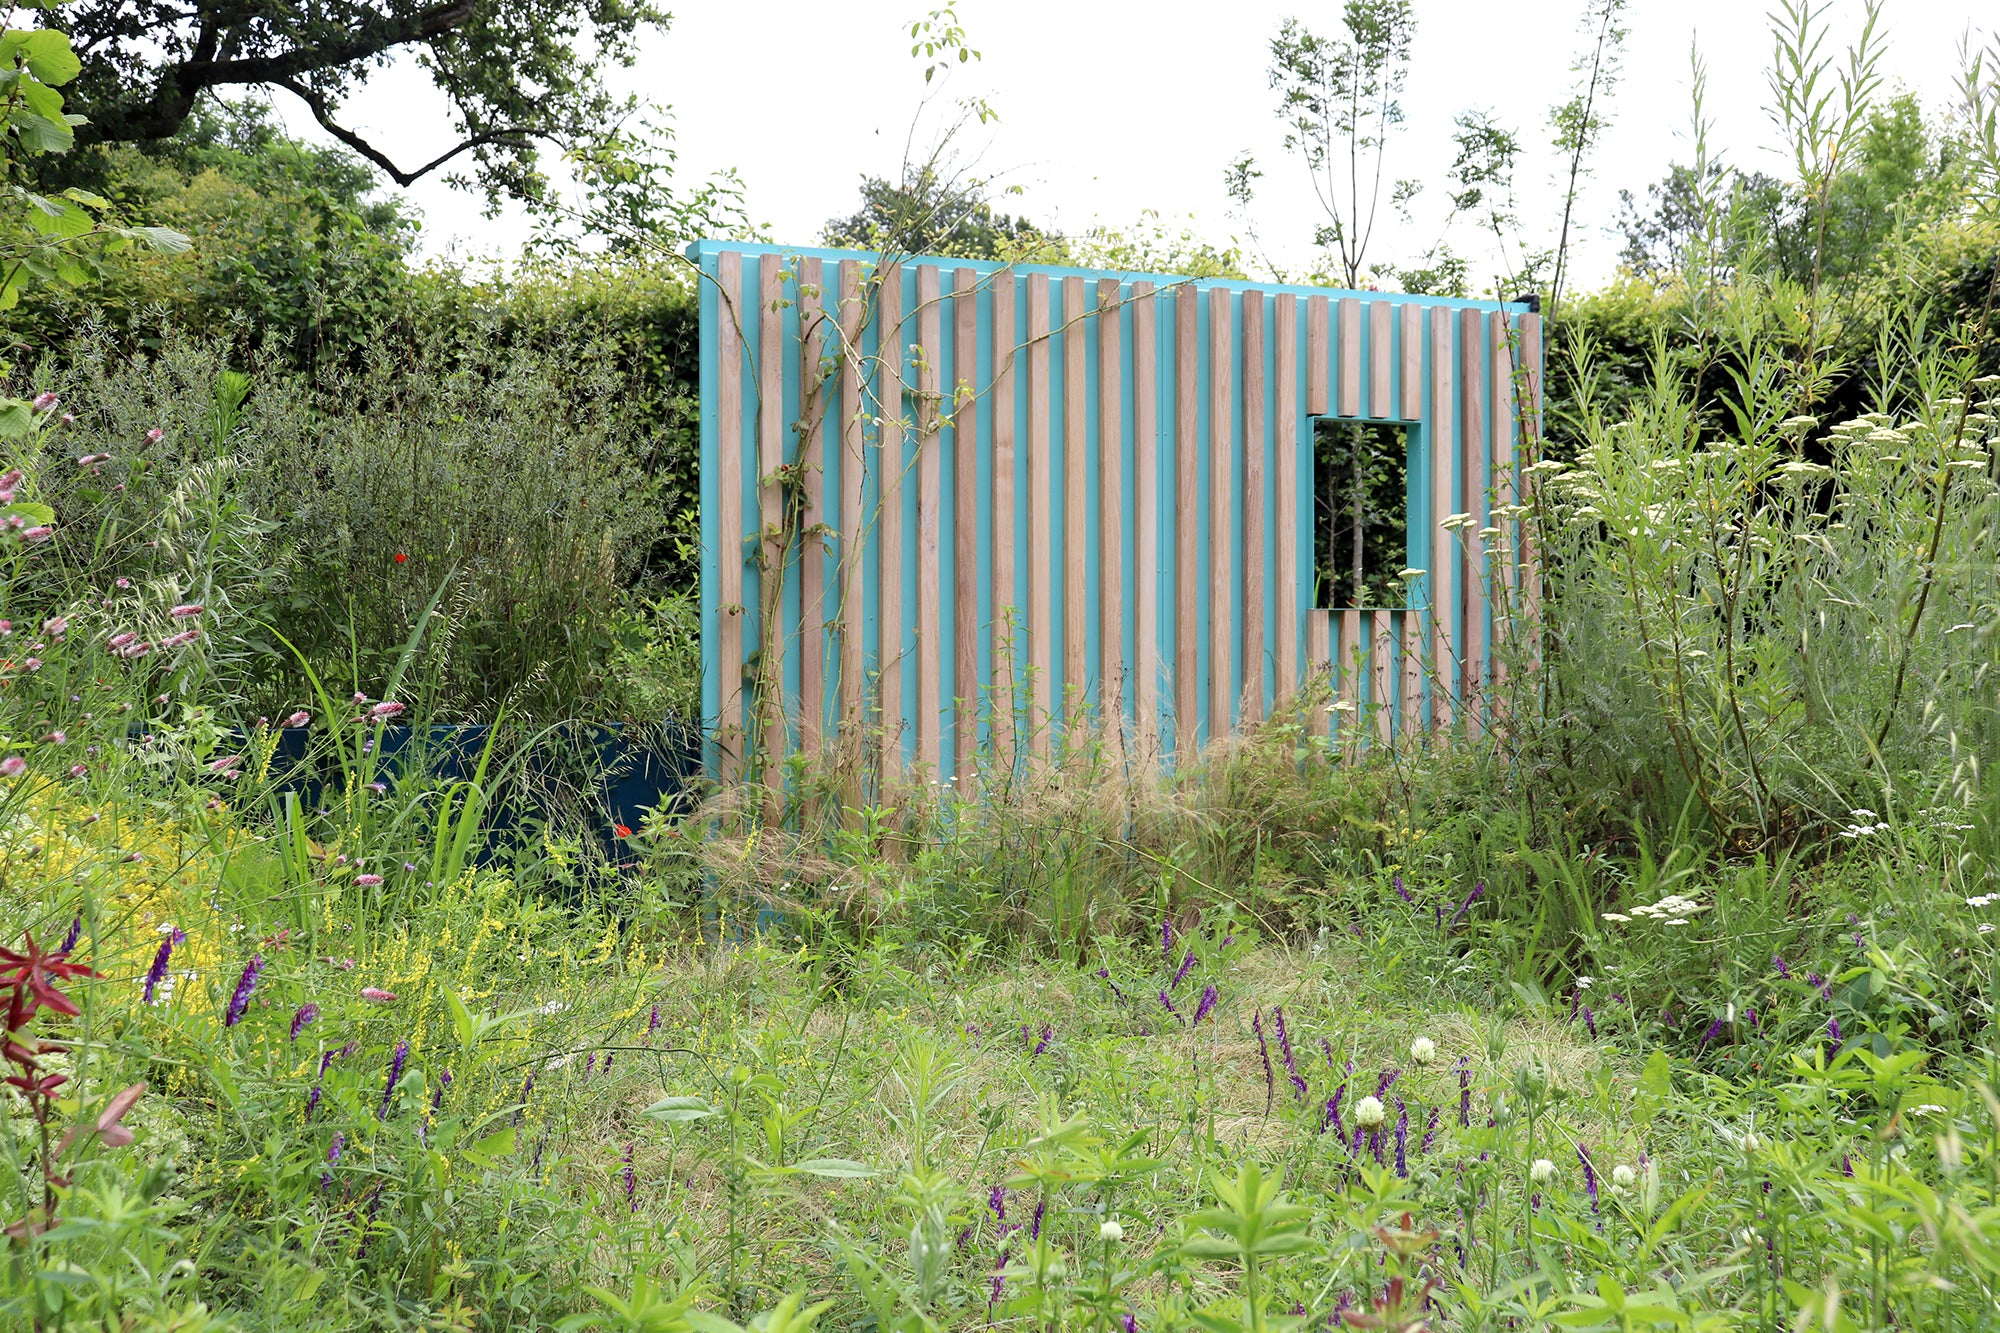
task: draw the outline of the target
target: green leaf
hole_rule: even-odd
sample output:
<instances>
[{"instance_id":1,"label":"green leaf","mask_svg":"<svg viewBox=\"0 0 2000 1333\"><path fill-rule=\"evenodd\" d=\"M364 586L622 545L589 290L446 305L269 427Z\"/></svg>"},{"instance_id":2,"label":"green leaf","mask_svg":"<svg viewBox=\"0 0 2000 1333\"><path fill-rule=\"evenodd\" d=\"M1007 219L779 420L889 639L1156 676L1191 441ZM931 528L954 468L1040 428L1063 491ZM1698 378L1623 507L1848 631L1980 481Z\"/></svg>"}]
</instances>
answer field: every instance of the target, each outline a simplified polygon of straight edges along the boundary
<instances>
[{"instance_id":1,"label":"green leaf","mask_svg":"<svg viewBox=\"0 0 2000 1333\"><path fill-rule=\"evenodd\" d=\"M177 254L187 252L191 247L191 240L187 235L169 228L152 226L129 229L131 233L148 244L156 253Z\"/></svg>"},{"instance_id":2,"label":"green leaf","mask_svg":"<svg viewBox=\"0 0 2000 1333\"><path fill-rule=\"evenodd\" d=\"M513 1154L516 1146L516 1130L510 1126L495 1133L488 1135L463 1150L465 1157L474 1164L483 1167L491 1166L498 1159Z\"/></svg>"},{"instance_id":3,"label":"green leaf","mask_svg":"<svg viewBox=\"0 0 2000 1333\"><path fill-rule=\"evenodd\" d=\"M863 1163L847 1159L829 1158L818 1158L797 1163L795 1169L803 1173L824 1178L844 1179L873 1177L879 1172Z\"/></svg>"},{"instance_id":4,"label":"green leaf","mask_svg":"<svg viewBox=\"0 0 2000 1333\"><path fill-rule=\"evenodd\" d=\"M47 505L35 502L22 501L0 508L0 521L17 515L25 526L36 526L49 525L54 522L54 510Z\"/></svg>"},{"instance_id":5,"label":"green leaf","mask_svg":"<svg viewBox=\"0 0 2000 1333\"><path fill-rule=\"evenodd\" d=\"M682 1123L712 1117L720 1112L700 1097L686 1096L679 1097L669 1096L645 1108L643 1115L665 1123Z\"/></svg>"},{"instance_id":6,"label":"green leaf","mask_svg":"<svg viewBox=\"0 0 2000 1333\"><path fill-rule=\"evenodd\" d=\"M24 109L14 112L11 124L23 148L30 153L65 153L74 146L74 130L65 122L51 119Z\"/></svg>"},{"instance_id":7,"label":"green leaf","mask_svg":"<svg viewBox=\"0 0 2000 1333\"><path fill-rule=\"evenodd\" d=\"M34 415L31 405L22 399L0 398L0 438L25 438L33 429ZM0 309L10 308L18 297L18 288L16 283L10 282L0 294Z\"/></svg>"},{"instance_id":8,"label":"green leaf","mask_svg":"<svg viewBox=\"0 0 2000 1333\"><path fill-rule=\"evenodd\" d=\"M62 85L75 78L82 68L80 60L74 53L67 35L53 29L42 28L33 30L8 30L0 40L0 61L10 65L22 63L35 78L49 85Z\"/></svg>"}]
</instances>

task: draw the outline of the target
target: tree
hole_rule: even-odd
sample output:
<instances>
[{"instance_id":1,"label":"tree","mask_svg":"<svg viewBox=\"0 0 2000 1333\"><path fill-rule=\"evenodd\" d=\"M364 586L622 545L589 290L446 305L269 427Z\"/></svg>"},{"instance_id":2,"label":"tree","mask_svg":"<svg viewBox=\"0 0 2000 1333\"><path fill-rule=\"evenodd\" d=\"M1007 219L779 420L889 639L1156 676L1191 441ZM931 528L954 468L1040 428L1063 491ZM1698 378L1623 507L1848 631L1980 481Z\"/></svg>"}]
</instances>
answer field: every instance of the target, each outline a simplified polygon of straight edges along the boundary
<instances>
[{"instance_id":1,"label":"tree","mask_svg":"<svg viewBox=\"0 0 2000 1333\"><path fill-rule=\"evenodd\" d=\"M301 100L328 133L404 187L470 155L477 183L494 203L504 196L541 200L547 184L537 162L540 145L579 151L614 129L635 104L605 89L599 71L607 64L630 67L641 28L666 23L667 15L650 0L278 0L251 5L235 0L83 0L64 13L84 66L72 99L89 123L79 131L83 141L140 142L169 138L183 129L203 97L250 89L281 90ZM372 71L398 56L415 59L449 100L458 143L425 163L401 163L344 122Z\"/></svg>"},{"instance_id":2,"label":"tree","mask_svg":"<svg viewBox=\"0 0 2000 1333\"><path fill-rule=\"evenodd\" d=\"M951 174L942 163L906 164L900 184L881 177L863 177L860 207L853 215L829 220L822 235L829 246L978 259L1020 258L1024 253L1052 254L1062 246L1062 237L1028 220L997 211L987 199L984 182Z\"/></svg>"}]
</instances>

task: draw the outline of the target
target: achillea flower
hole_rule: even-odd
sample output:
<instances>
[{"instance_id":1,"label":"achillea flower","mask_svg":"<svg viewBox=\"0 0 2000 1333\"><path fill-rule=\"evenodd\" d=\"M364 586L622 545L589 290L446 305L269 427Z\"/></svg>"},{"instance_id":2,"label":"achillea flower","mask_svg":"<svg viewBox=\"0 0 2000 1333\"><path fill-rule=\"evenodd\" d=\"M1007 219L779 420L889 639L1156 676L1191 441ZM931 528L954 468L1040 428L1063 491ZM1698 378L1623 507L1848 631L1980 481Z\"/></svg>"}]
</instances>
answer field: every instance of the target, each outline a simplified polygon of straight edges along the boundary
<instances>
[{"instance_id":1,"label":"achillea flower","mask_svg":"<svg viewBox=\"0 0 2000 1333\"><path fill-rule=\"evenodd\" d=\"M385 1087L378 1113L378 1120L385 1121L390 1109L392 1095L397 1084L401 1077L409 1050L408 1040L401 1040L396 1046L388 1069Z\"/></svg>"},{"instance_id":2,"label":"achillea flower","mask_svg":"<svg viewBox=\"0 0 2000 1333\"><path fill-rule=\"evenodd\" d=\"M1210 1012L1218 1000L1218 994L1217 987L1211 983L1205 987L1199 999L1191 1026L1198 1026L1201 1022Z\"/></svg>"},{"instance_id":3,"label":"achillea flower","mask_svg":"<svg viewBox=\"0 0 2000 1333\"><path fill-rule=\"evenodd\" d=\"M145 1004L153 1004L157 988L166 978L169 962L174 948L186 938L184 932L177 928L171 928L166 938L162 943L146 976L142 999Z\"/></svg>"},{"instance_id":4,"label":"achillea flower","mask_svg":"<svg viewBox=\"0 0 2000 1333\"><path fill-rule=\"evenodd\" d=\"M253 955L252 959L245 967L225 1011L224 1027L233 1027L242 1020L264 964L261 955Z\"/></svg>"}]
</instances>

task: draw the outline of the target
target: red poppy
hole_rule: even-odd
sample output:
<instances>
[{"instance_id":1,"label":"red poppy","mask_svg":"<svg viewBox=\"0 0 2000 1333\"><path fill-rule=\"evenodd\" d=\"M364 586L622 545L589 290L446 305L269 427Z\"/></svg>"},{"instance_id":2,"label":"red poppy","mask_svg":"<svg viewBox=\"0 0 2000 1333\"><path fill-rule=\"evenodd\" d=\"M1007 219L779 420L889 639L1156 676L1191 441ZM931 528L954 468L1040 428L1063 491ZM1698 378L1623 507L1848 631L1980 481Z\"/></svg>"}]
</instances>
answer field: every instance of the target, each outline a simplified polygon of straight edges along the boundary
<instances>
[{"instance_id":1,"label":"red poppy","mask_svg":"<svg viewBox=\"0 0 2000 1333\"><path fill-rule=\"evenodd\" d=\"M399 564L405 563L408 558L407 553L398 550L394 555L394 561Z\"/></svg>"},{"instance_id":2,"label":"red poppy","mask_svg":"<svg viewBox=\"0 0 2000 1333\"><path fill-rule=\"evenodd\" d=\"M614 831L616 836L621 839L629 838L633 836L633 830L622 823L614 823Z\"/></svg>"}]
</instances>

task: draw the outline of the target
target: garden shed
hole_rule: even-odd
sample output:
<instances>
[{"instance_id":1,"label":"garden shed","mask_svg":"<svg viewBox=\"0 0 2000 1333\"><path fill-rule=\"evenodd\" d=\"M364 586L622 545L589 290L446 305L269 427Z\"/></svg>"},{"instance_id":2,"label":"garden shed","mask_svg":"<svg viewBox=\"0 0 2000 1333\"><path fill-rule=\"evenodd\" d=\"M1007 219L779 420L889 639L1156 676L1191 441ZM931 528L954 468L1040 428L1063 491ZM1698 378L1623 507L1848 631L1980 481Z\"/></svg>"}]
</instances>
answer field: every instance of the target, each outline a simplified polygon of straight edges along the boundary
<instances>
[{"instance_id":1,"label":"garden shed","mask_svg":"<svg viewBox=\"0 0 2000 1333\"><path fill-rule=\"evenodd\" d=\"M1079 730L1135 756L1166 761L1263 717L1327 674L1335 707L1312 710L1319 729L1382 739L1484 725L1479 687L1498 667L1497 647L1533 602L1532 557L1517 520L1540 388L1540 319L1525 305L1244 282L704 241L689 250L700 271L703 705L711 776L779 781L788 756L830 750L888 773L961 781L984 756L1005 765L1058 755ZM1393 426L1403 505L1395 594L1369 606L1336 591L1314 537L1329 488L1315 472L1314 434L1331 421Z\"/></svg>"}]
</instances>

